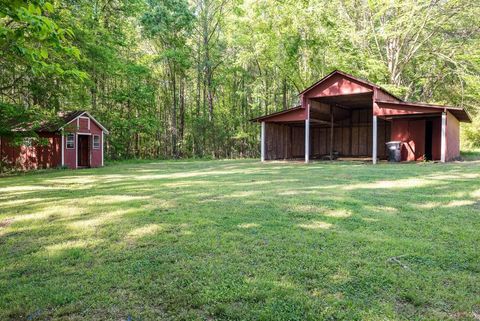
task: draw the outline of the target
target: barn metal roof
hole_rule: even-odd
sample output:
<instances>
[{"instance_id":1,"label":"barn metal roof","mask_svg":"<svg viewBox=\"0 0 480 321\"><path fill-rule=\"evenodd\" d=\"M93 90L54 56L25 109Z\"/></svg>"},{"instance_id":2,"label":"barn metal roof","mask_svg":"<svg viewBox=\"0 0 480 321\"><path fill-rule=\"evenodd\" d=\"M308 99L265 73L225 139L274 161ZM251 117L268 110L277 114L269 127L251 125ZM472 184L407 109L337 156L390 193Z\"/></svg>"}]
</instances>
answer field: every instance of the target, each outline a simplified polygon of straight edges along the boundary
<instances>
[{"instance_id":1,"label":"barn metal roof","mask_svg":"<svg viewBox=\"0 0 480 321\"><path fill-rule=\"evenodd\" d=\"M376 101L378 104L395 105L399 107L415 107L426 108L434 110L440 112L444 110L447 110L455 116L459 121L464 122L471 122L471 117L467 111L463 108L459 107L441 105L433 104L422 103L404 102L397 102L377 100Z\"/></svg>"},{"instance_id":2,"label":"barn metal roof","mask_svg":"<svg viewBox=\"0 0 480 321\"><path fill-rule=\"evenodd\" d=\"M453 114L459 121L466 122L471 122L471 118L468 112L463 107L446 106L434 104L407 102L389 92L385 89L367 80L359 78L338 70L335 70L330 73L298 94L301 95L313 89L326 80L335 75L340 75L366 85L370 87L375 88L396 99L397 101L376 100L374 101L380 104L386 104L395 105L399 107L407 107L429 108L437 112L441 110L447 110ZM293 112L304 107L301 106L297 106L292 108L254 118L249 121L261 121L280 115Z\"/></svg>"},{"instance_id":3,"label":"barn metal roof","mask_svg":"<svg viewBox=\"0 0 480 321\"><path fill-rule=\"evenodd\" d=\"M272 117L290 113L299 110L303 108L301 107L303 106L299 105L288 109L272 113L262 116L251 119L250 120L250 121L255 122L261 121L264 119Z\"/></svg>"}]
</instances>

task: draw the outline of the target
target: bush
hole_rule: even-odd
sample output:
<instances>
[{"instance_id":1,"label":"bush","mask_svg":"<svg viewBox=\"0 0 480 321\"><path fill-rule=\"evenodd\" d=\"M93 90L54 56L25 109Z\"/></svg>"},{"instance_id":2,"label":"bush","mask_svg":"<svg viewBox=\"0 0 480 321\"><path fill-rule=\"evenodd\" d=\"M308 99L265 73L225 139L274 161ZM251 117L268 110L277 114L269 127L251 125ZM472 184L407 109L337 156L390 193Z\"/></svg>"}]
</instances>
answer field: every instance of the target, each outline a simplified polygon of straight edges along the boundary
<instances>
[{"instance_id":1,"label":"bush","mask_svg":"<svg viewBox=\"0 0 480 321\"><path fill-rule=\"evenodd\" d=\"M473 118L472 122L473 123L464 125L462 129L462 143L465 147L470 149L473 148L480 148L480 116L476 116L478 117Z\"/></svg>"}]
</instances>

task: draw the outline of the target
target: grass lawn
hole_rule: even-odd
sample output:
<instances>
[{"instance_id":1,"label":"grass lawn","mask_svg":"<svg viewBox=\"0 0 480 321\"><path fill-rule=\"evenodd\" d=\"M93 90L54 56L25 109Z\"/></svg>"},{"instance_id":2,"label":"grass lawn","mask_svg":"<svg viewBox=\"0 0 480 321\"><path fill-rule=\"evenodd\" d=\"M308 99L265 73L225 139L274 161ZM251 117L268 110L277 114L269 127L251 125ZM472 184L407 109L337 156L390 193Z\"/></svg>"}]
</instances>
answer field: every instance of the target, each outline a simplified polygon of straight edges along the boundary
<instances>
[{"instance_id":1,"label":"grass lawn","mask_svg":"<svg viewBox=\"0 0 480 321\"><path fill-rule=\"evenodd\" d=\"M229 161L157 161L115 164L100 169L50 171L0 178L0 320L407 320L480 320L480 162L441 164L382 164L375 166L356 163L260 163L255 160Z\"/></svg>"}]
</instances>

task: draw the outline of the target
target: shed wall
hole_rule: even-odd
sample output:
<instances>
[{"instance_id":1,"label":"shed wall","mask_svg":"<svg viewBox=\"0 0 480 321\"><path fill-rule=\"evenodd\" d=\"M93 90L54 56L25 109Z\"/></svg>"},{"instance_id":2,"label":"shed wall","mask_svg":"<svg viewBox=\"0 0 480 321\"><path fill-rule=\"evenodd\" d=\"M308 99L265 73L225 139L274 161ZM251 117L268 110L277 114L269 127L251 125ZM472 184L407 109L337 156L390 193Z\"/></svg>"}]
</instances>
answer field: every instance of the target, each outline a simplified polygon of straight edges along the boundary
<instances>
[{"instance_id":1,"label":"shed wall","mask_svg":"<svg viewBox=\"0 0 480 321\"><path fill-rule=\"evenodd\" d=\"M63 138L64 142L63 147L64 145L64 166L65 166L71 169L76 169L77 159L77 141L78 137L77 137L76 133L74 133L75 137L74 136L74 141L75 143L74 148L71 149L67 148L67 142L66 144L67 138L67 132L66 132Z\"/></svg>"},{"instance_id":2,"label":"shed wall","mask_svg":"<svg viewBox=\"0 0 480 321\"><path fill-rule=\"evenodd\" d=\"M75 147L72 149L67 149L66 140L66 133L64 139L64 165L69 168L73 169L77 168L78 137L77 133L84 134L90 134L90 140L89 144L90 148L89 155L90 163L90 167L98 167L102 166L102 160L103 152L102 154L103 144L102 129L94 122L90 120L90 126L88 126L88 119L84 118L79 118L78 122L79 126L77 130L77 122L75 121L66 127L66 132L74 132L75 136ZM100 149L93 149L93 135L98 135L100 140Z\"/></svg>"},{"instance_id":3,"label":"shed wall","mask_svg":"<svg viewBox=\"0 0 480 321\"><path fill-rule=\"evenodd\" d=\"M60 135L55 133L39 133L40 137L47 140L48 144L44 146L42 145L22 146L13 146L7 139L2 139L0 148L2 157L6 162L19 168L25 170L47 168L55 168L61 164L61 154L60 141L61 143Z\"/></svg>"},{"instance_id":4,"label":"shed wall","mask_svg":"<svg viewBox=\"0 0 480 321\"><path fill-rule=\"evenodd\" d=\"M93 167L98 167L102 166L102 155L103 143L102 130L98 125L93 122L91 122L90 127L90 131L92 135L91 139L93 139L93 135L98 135L100 140L100 148L98 149L93 149L93 141L91 141L91 145L89 146L92 146L91 153L91 159L90 166Z\"/></svg>"},{"instance_id":5,"label":"shed wall","mask_svg":"<svg viewBox=\"0 0 480 321\"><path fill-rule=\"evenodd\" d=\"M78 131L80 132L84 132L89 130L91 120L87 117L81 117L79 118L78 119L78 123L79 127Z\"/></svg>"}]
</instances>

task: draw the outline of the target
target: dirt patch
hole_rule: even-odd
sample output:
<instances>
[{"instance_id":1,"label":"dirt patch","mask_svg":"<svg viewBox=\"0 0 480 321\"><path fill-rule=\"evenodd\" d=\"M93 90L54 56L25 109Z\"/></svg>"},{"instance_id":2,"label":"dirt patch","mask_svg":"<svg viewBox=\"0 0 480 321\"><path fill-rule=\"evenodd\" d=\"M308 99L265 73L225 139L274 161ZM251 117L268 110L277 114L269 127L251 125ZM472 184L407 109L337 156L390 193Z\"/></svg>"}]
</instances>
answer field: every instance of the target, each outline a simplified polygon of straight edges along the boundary
<instances>
[{"instance_id":1,"label":"dirt patch","mask_svg":"<svg viewBox=\"0 0 480 321\"><path fill-rule=\"evenodd\" d=\"M13 221L13 219L6 219L1 221L0 222L0 228L4 228L9 226Z\"/></svg>"}]
</instances>

